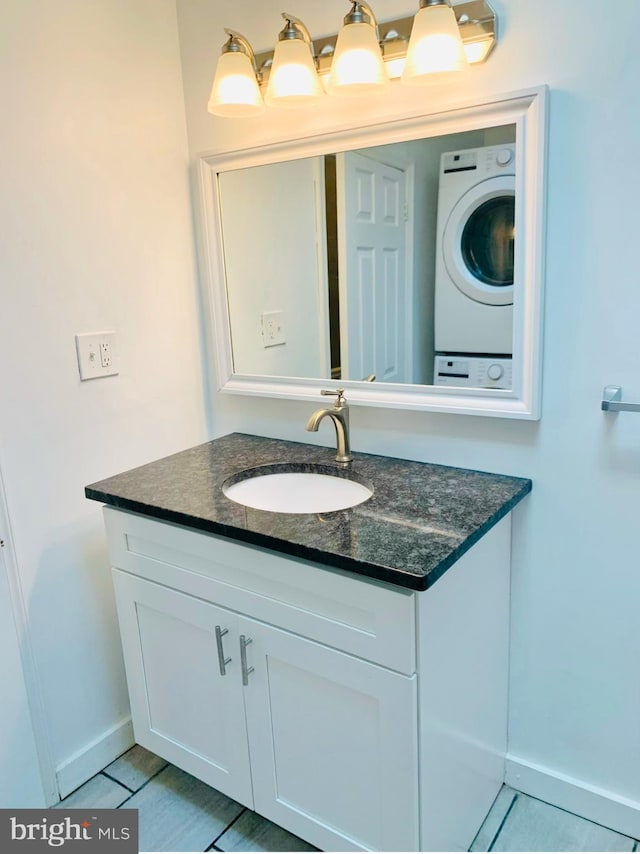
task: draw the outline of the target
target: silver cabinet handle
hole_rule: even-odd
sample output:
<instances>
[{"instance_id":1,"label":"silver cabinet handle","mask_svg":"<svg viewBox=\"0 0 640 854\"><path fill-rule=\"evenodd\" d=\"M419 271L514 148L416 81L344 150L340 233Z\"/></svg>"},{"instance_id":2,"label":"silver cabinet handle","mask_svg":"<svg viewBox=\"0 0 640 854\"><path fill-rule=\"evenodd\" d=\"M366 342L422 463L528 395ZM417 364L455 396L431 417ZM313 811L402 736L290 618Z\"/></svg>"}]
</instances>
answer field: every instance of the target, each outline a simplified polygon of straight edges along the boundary
<instances>
[{"instance_id":1,"label":"silver cabinet handle","mask_svg":"<svg viewBox=\"0 0 640 854\"><path fill-rule=\"evenodd\" d=\"M243 685L248 685L248 677L250 673L254 671L254 666L248 667L247 664L246 647L252 643L252 639L240 634L240 651L241 659L242 681Z\"/></svg>"},{"instance_id":2,"label":"silver cabinet handle","mask_svg":"<svg viewBox=\"0 0 640 854\"><path fill-rule=\"evenodd\" d=\"M226 676L226 666L232 661L231 657L225 658L222 638L229 633L226 627L223 631L219 625L215 627L216 641L220 672L221 676Z\"/></svg>"}]
</instances>

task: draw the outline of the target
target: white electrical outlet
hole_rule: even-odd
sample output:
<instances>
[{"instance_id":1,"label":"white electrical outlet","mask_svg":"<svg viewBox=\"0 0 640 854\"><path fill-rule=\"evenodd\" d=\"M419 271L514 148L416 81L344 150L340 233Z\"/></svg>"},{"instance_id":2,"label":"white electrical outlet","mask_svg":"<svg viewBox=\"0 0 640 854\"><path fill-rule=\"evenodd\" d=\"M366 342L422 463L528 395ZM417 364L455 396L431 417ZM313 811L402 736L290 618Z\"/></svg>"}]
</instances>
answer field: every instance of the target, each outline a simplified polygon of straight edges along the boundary
<instances>
[{"instance_id":1,"label":"white electrical outlet","mask_svg":"<svg viewBox=\"0 0 640 854\"><path fill-rule=\"evenodd\" d=\"M263 346L266 348L287 343L286 342L284 324L284 317L282 311L263 312L261 317Z\"/></svg>"},{"instance_id":2,"label":"white electrical outlet","mask_svg":"<svg viewBox=\"0 0 640 854\"><path fill-rule=\"evenodd\" d=\"M106 332L77 334L75 338L80 377L82 381L118 374L118 370L115 347L115 332L110 331Z\"/></svg>"},{"instance_id":3,"label":"white electrical outlet","mask_svg":"<svg viewBox=\"0 0 640 854\"><path fill-rule=\"evenodd\" d=\"M101 340L100 346L100 350L101 364L103 368L110 368L113 362L112 358L111 349L111 342L108 340Z\"/></svg>"}]
</instances>

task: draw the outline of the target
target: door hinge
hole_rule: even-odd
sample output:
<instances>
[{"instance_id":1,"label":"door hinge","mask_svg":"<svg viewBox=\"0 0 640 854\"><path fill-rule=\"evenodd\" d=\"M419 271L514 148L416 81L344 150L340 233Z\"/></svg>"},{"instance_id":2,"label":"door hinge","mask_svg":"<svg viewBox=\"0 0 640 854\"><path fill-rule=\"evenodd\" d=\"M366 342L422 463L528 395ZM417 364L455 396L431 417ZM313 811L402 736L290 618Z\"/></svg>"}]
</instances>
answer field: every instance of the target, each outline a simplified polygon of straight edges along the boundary
<instances>
[{"instance_id":1,"label":"door hinge","mask_svg":"<svg viewBox=\"0 0 640 854\"><path fill-rule=\"evenodd\" d=\"M4 540L0 538L0 548L3 548L5 546L5 542Z\"/></svg>"},{"instance_id":2,"label":"door hinge","mask_svg":"<svg viewBox=\"0 0 640 854\"><path fill-rule=\"evenodd\" d=\"M409 221L409 207L407 203L405 202L403 207L404 221L405 223Z\"/></svg>"}]
</instances>

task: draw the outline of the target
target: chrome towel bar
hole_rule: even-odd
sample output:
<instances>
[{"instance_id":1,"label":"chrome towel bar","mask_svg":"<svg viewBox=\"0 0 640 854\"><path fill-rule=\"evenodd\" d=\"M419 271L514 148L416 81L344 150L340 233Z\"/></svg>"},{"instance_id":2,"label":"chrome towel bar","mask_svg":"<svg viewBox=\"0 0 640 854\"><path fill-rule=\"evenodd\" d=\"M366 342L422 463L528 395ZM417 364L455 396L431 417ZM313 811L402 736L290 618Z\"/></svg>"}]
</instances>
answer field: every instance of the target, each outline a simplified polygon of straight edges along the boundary
<instances>
[{"instance_id":1,"label":"chrome towel bar","mask_svg":"<svg viewBox=\"0 0 640 854\"><path fill-rule=\"evenodd\" d=\"M628 403L622 401L622 389L620 386L610 385L604 388L601 406L603 411L616 412L625 411L636 412L640 412L640 403Z\"/></svg>"}]
</instances>

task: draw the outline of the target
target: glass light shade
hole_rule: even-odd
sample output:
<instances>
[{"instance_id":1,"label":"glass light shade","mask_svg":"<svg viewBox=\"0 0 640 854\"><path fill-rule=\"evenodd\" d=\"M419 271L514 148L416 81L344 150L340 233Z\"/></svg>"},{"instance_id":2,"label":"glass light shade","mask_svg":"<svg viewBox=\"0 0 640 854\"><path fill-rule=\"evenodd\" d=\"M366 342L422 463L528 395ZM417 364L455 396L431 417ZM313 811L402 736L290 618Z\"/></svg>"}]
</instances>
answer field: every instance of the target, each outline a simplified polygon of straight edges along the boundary
<instances>
[{"instance_id":1,"label":"glass light shade","mask_svg":"<svg viewBox=\"0 0 640 854\"><path fill-rule=\"evenodd\" d=\"M208 106L208 111L213 114L227 117L243 117L256 115L264 111L264 103L260 92L252 62L246 54L239 52L225 52L219 57Z\"/></svg>"},{"instance_id":2,"label":"glass light shade","mask_svg":"<svg viewBox=\"0 0 640 854\"><path fill-rule=\"evenodd\" d=\"M375 28L369 23L345 24L339 32L327 86L328 92L332 94L358 95L378 91L388 83L388 77L378 42Z\"/></svg>"},{"instance_id":3,"label":"glass light shade","mask_svg":"<svg viewBox=\"0 0 640 854\"><path fill-rule=\"evenodd\" d=\"M464 44L464 49L467 60L470 63L477 63L484 62L494 45L495 40L492 36L475 42L469 42Z\"/></svg>"},{"instance_id":4,"label":"glass light shade","mask_svg":"<svg viewBox=\"0 0 640 854\"><path fill-rule=\"evenodd\" d=\"M401 79L404 84L420 84L429 80L430 75L441 73L455 72L465 70L468 65L454 11L448 5L426 6L415 15L408 49L405 67Z\"/></svg>"},{"instance_id":5,"label":"glass light shade","mask_svg":"<svg viewBox=\"0 0 640 854\"><path fill-rule=\"evenodd\" d=\"M279 41L275 48L273 63L265 96L265 100L268 105L291 107L303 106L316 101L325 94L308 44L301 39Z\"/></svg>"}]
</instances>

